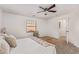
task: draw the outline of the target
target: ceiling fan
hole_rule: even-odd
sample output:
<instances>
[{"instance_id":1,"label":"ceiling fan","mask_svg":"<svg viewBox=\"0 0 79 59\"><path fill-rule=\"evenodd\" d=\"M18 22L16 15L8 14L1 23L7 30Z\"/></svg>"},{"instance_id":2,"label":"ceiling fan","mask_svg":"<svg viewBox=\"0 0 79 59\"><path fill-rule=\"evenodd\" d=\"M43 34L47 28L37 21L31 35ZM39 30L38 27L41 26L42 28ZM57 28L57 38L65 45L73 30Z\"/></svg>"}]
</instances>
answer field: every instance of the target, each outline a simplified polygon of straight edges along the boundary
<instances>
[{"instance_id":1,"label":"ceiling fan","mask_svg":"<svg viewBox=\"0 0 79 59\"><path fill-rule=\"evenodd\" d=\"M49 12L55 13L57 11L55 10L50 10L55 7L57 6L55 4L51 5L51 6L47 8L44 8L40 6L38 7L44 10L42 11L37 12L37 13L46 12L46 11ZM46 15L47 15L47 13L43 14Z\"/></svg>"}]
</instances>

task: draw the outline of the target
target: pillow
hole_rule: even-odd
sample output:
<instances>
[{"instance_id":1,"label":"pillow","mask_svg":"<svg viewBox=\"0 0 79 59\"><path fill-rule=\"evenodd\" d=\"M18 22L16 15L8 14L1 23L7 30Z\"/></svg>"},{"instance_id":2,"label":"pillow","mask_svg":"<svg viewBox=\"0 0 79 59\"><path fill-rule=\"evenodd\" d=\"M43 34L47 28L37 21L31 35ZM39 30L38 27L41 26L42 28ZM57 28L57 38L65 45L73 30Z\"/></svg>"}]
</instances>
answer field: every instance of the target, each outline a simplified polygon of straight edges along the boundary
<instances>
[{"instance_id":1,"label":"pillow","mask_svg":"<svg viewBox=\"0 0 79 59\"><path fill-rule=\"evenodd\" d=\"M14 35L9 35L5 34L4 37L5 35L5 40L7 41L10 46L11 47L15 48L16 46L16 37L12 36Z\"/></svg>"},{"instance_id":2,"label":"pillow","mask_svg":"<svg viewBox=\"0 0 79 59\"><path fill-rule=\"evenodd\" d=\"M0 38L0 54L5 54L9 53L10 50L10 46L8 44L4 39Z\"/></svg>"}]
</instances>

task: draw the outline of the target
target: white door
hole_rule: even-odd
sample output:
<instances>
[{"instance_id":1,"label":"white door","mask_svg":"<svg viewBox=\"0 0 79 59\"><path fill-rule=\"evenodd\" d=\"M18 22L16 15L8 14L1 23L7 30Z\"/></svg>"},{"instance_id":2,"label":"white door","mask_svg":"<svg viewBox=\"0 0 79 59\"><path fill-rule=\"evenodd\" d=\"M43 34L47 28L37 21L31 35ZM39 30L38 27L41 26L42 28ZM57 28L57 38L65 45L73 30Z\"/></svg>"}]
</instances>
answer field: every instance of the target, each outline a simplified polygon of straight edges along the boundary
<instances>
[{"instance_id":1,"label":"white door","mask_svg":"<svg viewBox=\"0 0 79 59\"><path fill-rule=\"evenodd\" d=\"M62 17L64 18L60 18L59 21L59 36L65 36L68 43L68 41L69 37L68 39L69 34L68 36L69 32L69 18L67 17Z\"/></svg>"}]
</instances>

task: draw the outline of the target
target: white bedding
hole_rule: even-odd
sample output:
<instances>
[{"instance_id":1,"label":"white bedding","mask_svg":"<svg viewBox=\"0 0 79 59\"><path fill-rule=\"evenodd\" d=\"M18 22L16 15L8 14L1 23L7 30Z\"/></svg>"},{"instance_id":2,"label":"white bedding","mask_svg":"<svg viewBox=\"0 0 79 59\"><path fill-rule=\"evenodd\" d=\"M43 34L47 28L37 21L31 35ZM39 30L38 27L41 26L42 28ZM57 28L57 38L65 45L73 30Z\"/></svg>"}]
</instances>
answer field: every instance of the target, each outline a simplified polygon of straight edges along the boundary
<instances>
[{"instance_id":1,"label":"white bedding","mask_svg":"<svg viewBox=\"0 0 79 59\"><path fill-rule=\"evenodd\" d=\"M12 54L55 54L56 53L55 46L49 46L47 47L43 46L35 41L29 38L25 38L23 39L17 39L17 47L16 48L12 48L10 52Z\"/></svg>"}]
</instances>

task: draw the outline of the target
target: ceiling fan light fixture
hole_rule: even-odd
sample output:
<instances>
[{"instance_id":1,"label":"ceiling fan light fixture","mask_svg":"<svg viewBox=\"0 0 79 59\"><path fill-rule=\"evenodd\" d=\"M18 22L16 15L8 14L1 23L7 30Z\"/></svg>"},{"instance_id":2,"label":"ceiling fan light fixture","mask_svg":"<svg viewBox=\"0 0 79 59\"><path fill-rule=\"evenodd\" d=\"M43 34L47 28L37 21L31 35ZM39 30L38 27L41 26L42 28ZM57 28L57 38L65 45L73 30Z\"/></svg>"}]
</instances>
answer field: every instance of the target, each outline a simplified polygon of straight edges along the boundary
<instances>
[{"instance_id":1,"label":"ceiling fan light fixture","mask_svg":"<svg viewBox=\"0 0 79 59\"><path fill-rule=\"evenodd\" d=\"M40 8L44 11L40 11L36 13L46 12L50 12L55 13L57 11L53 10L50 10L55 7L57 6L54 4L52 5L51 6L46 8L39 6L39 8ZM43 15L47 15L47 13L46 13Z\"/></svg>"}]
</instances>

